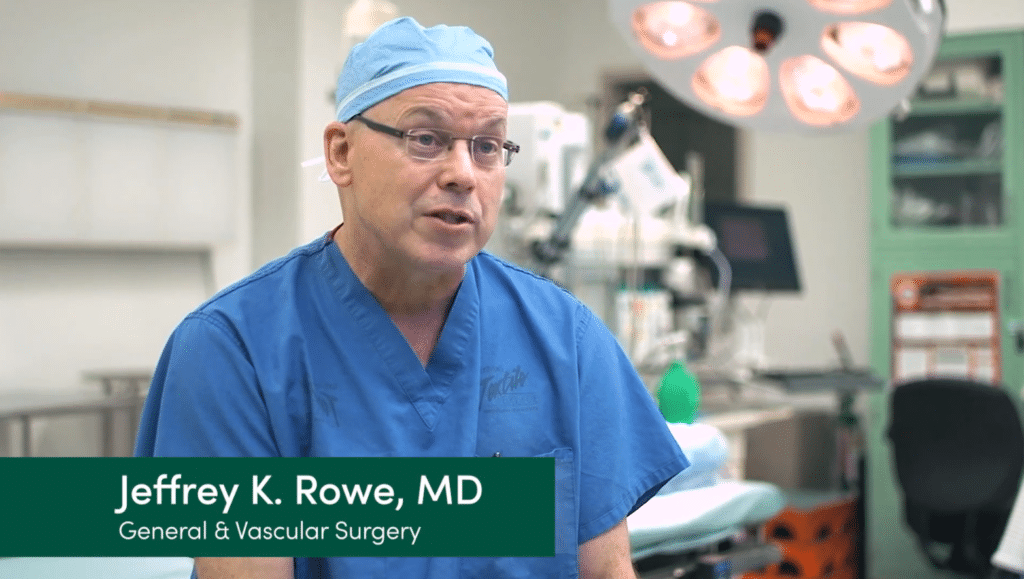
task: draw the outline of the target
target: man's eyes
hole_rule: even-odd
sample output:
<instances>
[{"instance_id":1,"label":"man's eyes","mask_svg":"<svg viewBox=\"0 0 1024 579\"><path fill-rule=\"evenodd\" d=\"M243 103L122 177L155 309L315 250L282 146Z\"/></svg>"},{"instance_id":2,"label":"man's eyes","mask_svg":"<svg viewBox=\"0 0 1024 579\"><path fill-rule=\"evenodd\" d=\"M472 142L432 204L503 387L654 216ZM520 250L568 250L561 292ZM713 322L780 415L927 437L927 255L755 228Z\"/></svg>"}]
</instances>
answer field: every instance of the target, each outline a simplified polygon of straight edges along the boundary
<instances>
[{"instance_id":1,"label":"man's eyes","mask_svg":"<svg viewBox=\"0 0 1024 579\"><path fill-rule=\"evenodd\" d=\"M409 137L413 139L418 145L425 146L436 146L440 145L445 141L440 134L432 131L426 131L417 130L417 131L408 133Z\"/></svg>"},{"instance_id":2,"label":"man's eyes","mask_svg":"<svg viewBox=\"0 0 1024 579\"><path fill-rule=\"evenodd\" d=\"M414 129L406 132L407 138L418 147L425 148L445 147L454 139L446 133L438 130L422 129ZM502 148L503 141L495 137L476 137L472 138L473 146L477 153L489 156L499 154Z\"/></svg>"},{"instance_id":3,"label":"man's eyes","mask_svg":"<svg viewBox=\"0 0 1024 579\"><path fill-rule=\"evenodd\" d=\"M481 153L490 155L495 154L501 150L501 143L494 139L476 139L476 146Z\"/></svg>"}]
</instances>

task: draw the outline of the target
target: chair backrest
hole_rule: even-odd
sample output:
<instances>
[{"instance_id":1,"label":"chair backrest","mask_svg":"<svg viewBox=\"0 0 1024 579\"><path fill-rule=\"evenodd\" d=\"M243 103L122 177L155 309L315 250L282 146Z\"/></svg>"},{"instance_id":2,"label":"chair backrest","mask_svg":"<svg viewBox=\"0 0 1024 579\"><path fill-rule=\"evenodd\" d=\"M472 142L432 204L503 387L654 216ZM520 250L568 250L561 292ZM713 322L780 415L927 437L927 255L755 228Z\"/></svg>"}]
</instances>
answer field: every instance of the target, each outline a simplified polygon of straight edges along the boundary
<instances>
[{"instance_id":1,"label":"chair backrest","mask_svg":"<svg viewBox=\"0 0 1024 579\"><path fill-rule=\"evenodd\" d=\"M962 379L936 378L910 382L894 387L889 437L892 441L896 470L905 495L919 505L938 511L955 512L975 509L1012 501L1015 496L1024 462L1024 436L1015 403L1002 388Z\"/></svg>"},{"instance_id":2,"label":"chair backrest","mask_svg":"<svg viewBox=\"0 0 1024 579\"><path fill-rule=\"evenodd\" d=\"M1000 534L1019 487L1024 461L1024 432L1016 405L1008 393L998 386L957 378L928 378L909 382L895 386L892 393L889 432L897 477L905 497L905 516L926 550L932 541L957 544L969 540L983 545L965 545L971 551L979 551L976 557L979 563L995 549L991 533ZM950 525L959 525L958 520L972 526L969 530L949 529ZM980 523L993 528L979 528Z\"/></svg>"}]
</instances>

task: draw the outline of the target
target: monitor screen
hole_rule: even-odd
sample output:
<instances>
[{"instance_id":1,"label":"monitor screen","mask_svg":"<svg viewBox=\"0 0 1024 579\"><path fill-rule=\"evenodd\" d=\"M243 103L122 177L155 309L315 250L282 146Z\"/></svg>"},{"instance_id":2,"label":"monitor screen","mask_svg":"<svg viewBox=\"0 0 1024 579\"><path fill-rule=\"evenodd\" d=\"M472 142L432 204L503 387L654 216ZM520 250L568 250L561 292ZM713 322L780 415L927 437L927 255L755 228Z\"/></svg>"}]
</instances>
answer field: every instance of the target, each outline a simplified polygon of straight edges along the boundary
<instances>
[{"instance_id":1,"label":"monitor screen","mask_svg":"<svg viewBox=\"0 0 1024 579\"><path fill-rule=\"evenodd\" d=\"M715 233L719 249L726 257L732 268L731 291L755 290L764 291L800 291L800 286L786 212L783 208L708 201L705 205L705 222ZM714 272L714 280L717 285L718 272Z\"/></svg>"}]
</instances>

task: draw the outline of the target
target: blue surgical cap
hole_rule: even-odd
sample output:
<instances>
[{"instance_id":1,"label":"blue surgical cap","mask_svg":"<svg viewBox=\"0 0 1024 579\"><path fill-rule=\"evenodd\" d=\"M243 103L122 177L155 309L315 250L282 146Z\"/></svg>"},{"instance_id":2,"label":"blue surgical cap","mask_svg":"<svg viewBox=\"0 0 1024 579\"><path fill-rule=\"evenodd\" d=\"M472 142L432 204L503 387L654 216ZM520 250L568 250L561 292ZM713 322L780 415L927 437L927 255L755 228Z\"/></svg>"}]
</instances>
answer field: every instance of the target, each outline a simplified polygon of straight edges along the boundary
<instances>
[{"instance_id":1,"label":"blue surgical cap","mask_svg":"<svg viewBox=\"0 0 1024 579\"><path fill-rule=\"evenodd\" d=\"M338 80L336 95L336 118L345 123L355 115L404 90L419 85L438 82L462 83L489 88L508 100L507 81L497 69L493 60L493 50L489 42L467 27L439 25L426 29L412 18L402 17L383 24L364 41L351 49Z\"/></svg>"}]
</instances>

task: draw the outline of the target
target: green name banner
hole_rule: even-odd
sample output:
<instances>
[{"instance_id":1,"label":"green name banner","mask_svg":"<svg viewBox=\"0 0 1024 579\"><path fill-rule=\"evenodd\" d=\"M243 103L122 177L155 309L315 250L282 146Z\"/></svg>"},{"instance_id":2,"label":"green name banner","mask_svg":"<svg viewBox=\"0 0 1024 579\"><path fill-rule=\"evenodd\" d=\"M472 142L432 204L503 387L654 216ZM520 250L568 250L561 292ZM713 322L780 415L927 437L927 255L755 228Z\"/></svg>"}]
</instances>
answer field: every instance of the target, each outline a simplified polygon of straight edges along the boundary
<instances>
[{"instance_id":1,"label":"green name banner","mask_svg":"<svg viewBox=\"0 0 1024 579\"><path fill-rule=\"evenodd\" d=\"M0 526L0 556L278 556L301 557L356 556L554 556L554 458L0 458L0 509L5 523Z\"/></svg>"}]
</instances>

